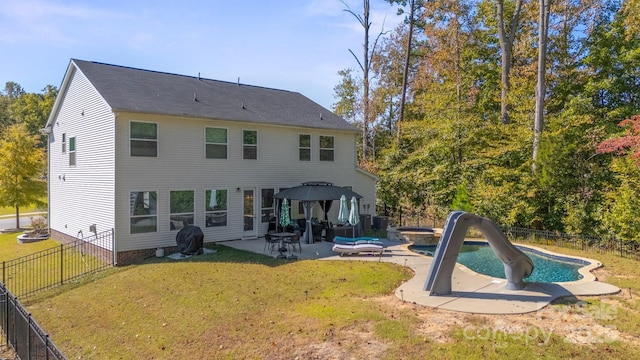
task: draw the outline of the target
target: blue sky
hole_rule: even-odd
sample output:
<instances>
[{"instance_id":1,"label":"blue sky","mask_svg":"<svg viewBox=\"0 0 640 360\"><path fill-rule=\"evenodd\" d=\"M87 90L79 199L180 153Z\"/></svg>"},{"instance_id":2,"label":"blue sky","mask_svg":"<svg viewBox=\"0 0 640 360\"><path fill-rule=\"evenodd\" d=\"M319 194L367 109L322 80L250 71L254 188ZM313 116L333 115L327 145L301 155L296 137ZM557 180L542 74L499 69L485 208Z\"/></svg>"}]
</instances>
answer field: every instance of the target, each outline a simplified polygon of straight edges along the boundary
<instances>
[{"instance_id":1,"label":"blue sky","mask_svg":"<svg viewBox=\"0 0 640 360\"><path fill-rule=\"evenodd\" d=\"M358 67L348 50L352 49L358 56L362 53L363 30L355 18L344 10L345 6L340 0L250 0L244 1L214 0L0 0L0 89L8 81L17 82L28 92L39 92L47 85L60 86L69 61L73 58L194 76L234 82L239 78L241 83L297 91L328 108L334 103L333 88L339 81L338 70ZM396 15L397 8L382 0L371 0L372 40L381 29L392 30L402 20ZM345 0L356 13L362 13L362 0Z\"/></svg>"}]
</instances>

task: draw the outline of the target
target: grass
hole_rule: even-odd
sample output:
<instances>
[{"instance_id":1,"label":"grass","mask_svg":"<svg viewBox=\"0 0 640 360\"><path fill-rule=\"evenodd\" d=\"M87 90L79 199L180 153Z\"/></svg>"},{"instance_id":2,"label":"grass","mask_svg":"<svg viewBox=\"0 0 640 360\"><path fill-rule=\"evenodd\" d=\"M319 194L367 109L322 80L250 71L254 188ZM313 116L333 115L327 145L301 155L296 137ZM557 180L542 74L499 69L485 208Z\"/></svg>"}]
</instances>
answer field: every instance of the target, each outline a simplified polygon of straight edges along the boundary
<instances>
[{"instance_id":1,"label":"grass","mask_svg":"<svg viewBox=\"0 0 640 360\"><path fill-rule=\"evenodd\" d=\"M32 254L36 252L52 248L59 245L59 243L51 239L38 242L23 244L19 244L17 241L17 236L21 234L21 232L17 233L10 233L0 234L0 261L7 261L16 258Z\"/></svg>"},{"instance_id":2,"label":"grass","mask_svg":"<svg viewBox=\"0 0 640 360\"><path fill-rule=\"evenodd\" d=\"M595 342L584 345L567 342L562 336L535 325L542 315L496 316L462 314L436 310L402 302L391 294L399 284L412 276L406 269L389 263L346 261L283 261L218 245L218 252L187 260L153 259L144 264L114 269L80 284L61 289L30 304L29 310L68 358L171 359L175 358L258 359L330 358L377 359L467 358L471 359L540 358L599 358L603 359L640 358L640 331L638 265L635 261L608 256L597 256L605 265L606 281L626 289L619 295L580 299L594 310L604 304L617 310L613 316L590 316L599 325L616 327L623 336L616 341ZM550 307L577 312L574 300L568 299ZM522 325L521 330L507 331L504 324ZM557 252L572 253L563 249L552 249ZM580 326L569 321L564 326Z\"/></svg>"},{"instance_id":3,"label":"grass","mask_svg":"<svg viewBox=\"0 0 640 360\"><path fill-rule=\"evenodd\" d=\"M31 206L20 208L20 214L24 214L32 212L35 212L46 211L46 205L43 207L39 207L35 205L31 205ZM7 215L14 215L15 217L15 208L13 207L0 207L0 216ZM46 198L44 200L46 203Z\"/></svg>"}]
</instances>

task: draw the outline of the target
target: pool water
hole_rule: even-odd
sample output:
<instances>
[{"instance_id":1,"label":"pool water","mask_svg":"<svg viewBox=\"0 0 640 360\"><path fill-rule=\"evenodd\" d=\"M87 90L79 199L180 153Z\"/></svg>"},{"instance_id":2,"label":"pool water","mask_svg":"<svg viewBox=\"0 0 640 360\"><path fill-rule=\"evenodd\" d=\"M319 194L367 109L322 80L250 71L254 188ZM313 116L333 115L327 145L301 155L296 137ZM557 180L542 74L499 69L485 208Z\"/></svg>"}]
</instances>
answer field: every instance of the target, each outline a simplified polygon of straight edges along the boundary
<instances>
[{"instance_id":1,"label":"pool water","mask_svg":"<svg viewBox=\"0 0 640 360\"><path fill-rule=\"evenodd\" d=\"M583 260L547 254L526 247L516 246L518 248L531 258L534 264L534 269L532 274L525 280L531 282L565 282L578 280L582 277L577 270L589 264L589 262ZM487 243L471 242L465 242L462 247L457 262L476 272L498 278L506 278L503 264ZM411 245L410 250L420 254L432 256L436 249L436 245L422 246Z\"/></svg>"}]
</instances>

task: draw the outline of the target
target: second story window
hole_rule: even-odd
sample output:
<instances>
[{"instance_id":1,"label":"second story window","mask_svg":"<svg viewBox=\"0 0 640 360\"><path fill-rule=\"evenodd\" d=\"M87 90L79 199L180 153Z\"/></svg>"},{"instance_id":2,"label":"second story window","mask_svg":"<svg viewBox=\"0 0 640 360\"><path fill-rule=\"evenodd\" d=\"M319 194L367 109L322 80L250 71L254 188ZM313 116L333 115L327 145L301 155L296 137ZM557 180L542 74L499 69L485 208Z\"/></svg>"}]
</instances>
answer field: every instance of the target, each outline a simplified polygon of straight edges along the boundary
<instances>
[{"instance_id":1,"label":"second story window","mask_svg":"<svg viewBox=\"0 0 640 360\"><path fill-rule=\"evenodd\" d=\"M71 137L69 140L69 165L71 166L75 166L76 164L76 137Z\"/></svg>"},{"instance_id":2,"label":"second story window","mask_svg":"<svg viewBox=\"0 0 640 360\"><path fill-rule=\"evenodd\" d=\"M334 136L319 136L319 151L320 161L334 161Z\"/></svg>"},{"instance_id":3,"label":"second story window","mask_svg":"<svg viewBox=\"0 0 640 360\"><path fill-rule=\"evenodd\" d=\"M243 130L243 159L253 159L253 160L257 159L257 152L258 152L257 148L258 142L257 135L257 131L253 130Z\"/></svg>"},{"instance_id":4,"label":"second story window","mask_svg":"<svg viewBox=\"0 0 640 360\"><path fill-rule=\"evenodd\" d=\"M130 124L130 155L138 157L157 157L158 151L158 123L140 122L131 122Z\"/></svg>"},{"instance_id":5,"label":"second story window","mask_svg":"<svg viewBox=\"0 0 640 360\"><path fill-rule=\"evenodd\" d=\"M302 161L310 161L311 159L311 135L307 134L299 134L299 160Z\"/></svg>"},{"instance_id":6,"label":"second story window","mask_svg":"<svg viewBox=\"0 0 640 360\"><path fill-rule=\"evenodd\" d=\"M211 128L207 127L205 130L205 151L207 159L227 159L227 129L219 128Z\"/></svg>"}]
</instances>

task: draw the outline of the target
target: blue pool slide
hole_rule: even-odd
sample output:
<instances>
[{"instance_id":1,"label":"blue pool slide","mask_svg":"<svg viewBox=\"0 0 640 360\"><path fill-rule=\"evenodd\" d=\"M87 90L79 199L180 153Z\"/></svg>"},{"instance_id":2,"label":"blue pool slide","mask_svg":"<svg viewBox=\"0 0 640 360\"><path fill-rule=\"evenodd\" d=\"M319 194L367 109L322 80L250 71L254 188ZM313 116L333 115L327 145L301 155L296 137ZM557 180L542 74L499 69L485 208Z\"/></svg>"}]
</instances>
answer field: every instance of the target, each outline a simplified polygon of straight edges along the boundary
<instances>
[{"instance_id":1,"label":"blue pool slide","mask_svg":"<svg viewBox=\"0 0 640 360\"><path fill-rule=\"evenodd\" d=\"M442 235L434 253L433 260L425 283L424 290L429 291L431 295L451 295L452 277L459 252L464 241L467 230L472 226L482 232L495 254L499 257L504 264L505 273L507 280L506 288L512 290L522 290L525 286L523 279L529 276L533 270L533 262L528 256L514 246L506 237L498 226L491 220L463 211L454 211L448 215Z\"/></svg>"}]
</instances>

